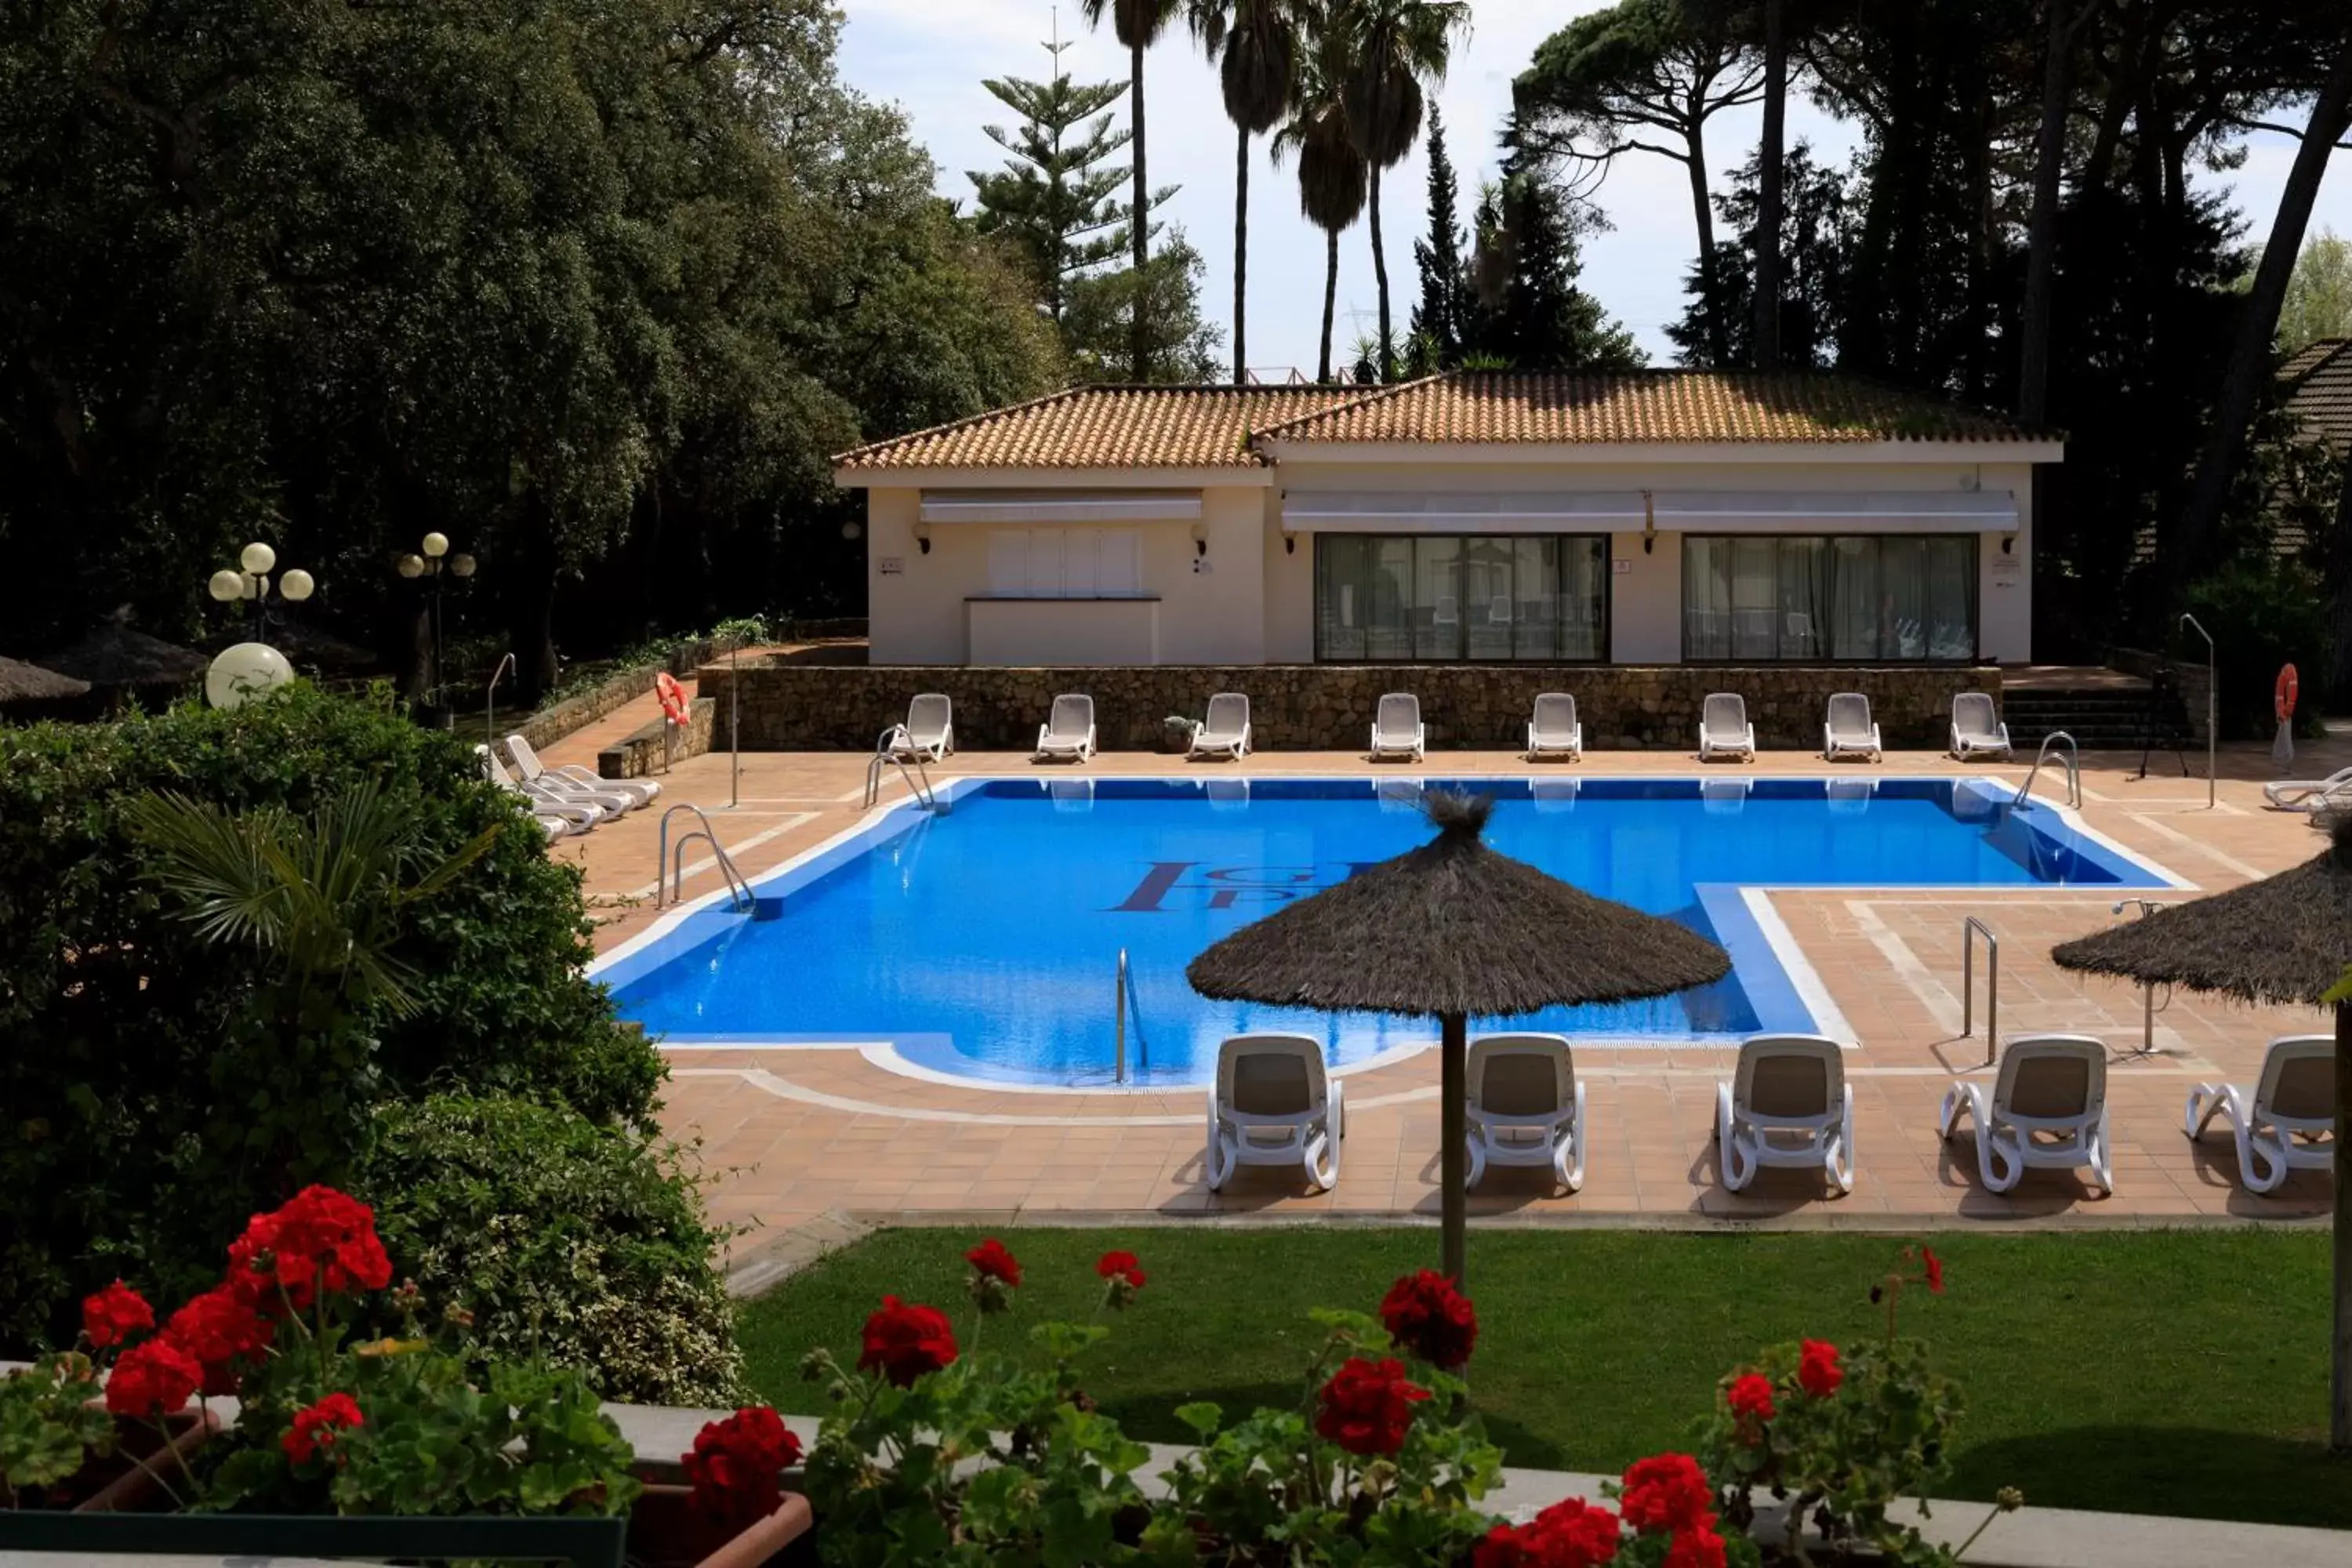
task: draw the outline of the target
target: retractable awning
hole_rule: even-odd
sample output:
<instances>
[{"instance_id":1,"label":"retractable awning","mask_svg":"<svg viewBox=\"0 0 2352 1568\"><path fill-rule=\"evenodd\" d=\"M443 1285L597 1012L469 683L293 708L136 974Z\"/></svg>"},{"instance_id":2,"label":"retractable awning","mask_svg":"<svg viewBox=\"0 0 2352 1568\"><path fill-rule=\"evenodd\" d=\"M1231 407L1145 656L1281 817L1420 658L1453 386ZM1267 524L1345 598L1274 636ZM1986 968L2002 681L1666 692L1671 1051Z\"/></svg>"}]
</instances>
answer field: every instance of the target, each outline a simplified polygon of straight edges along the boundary
<instances>
[{"instance_id":1,"label":"retractable awning","mask_svg":"<svg viewBox=\"0 0 2352 1568\"><path fill-rule=\"evenodd\" d=\"M1652 521L1661 532L2007 532L2018 527L2017 500L2010 491L1819 492L1733 491L1572 492L1345 492L1290 490L1283 498L1283 527L1300 532L1553 532L1638 531Z\"/></svg>"},{"instance_id":2,"label":"retractable awning","mask_svg":"<svg viewBox=\"0 0 2352 1568\"><path fill-rule=\"evenodd\" d=\"M1202 500L1199 490L926 490L921 495L920 520L927 524L969 523L1029 526L1055 523L1084 524L1154 521L1197 521L1202 517Z\"/></svg>"}]
</instances>

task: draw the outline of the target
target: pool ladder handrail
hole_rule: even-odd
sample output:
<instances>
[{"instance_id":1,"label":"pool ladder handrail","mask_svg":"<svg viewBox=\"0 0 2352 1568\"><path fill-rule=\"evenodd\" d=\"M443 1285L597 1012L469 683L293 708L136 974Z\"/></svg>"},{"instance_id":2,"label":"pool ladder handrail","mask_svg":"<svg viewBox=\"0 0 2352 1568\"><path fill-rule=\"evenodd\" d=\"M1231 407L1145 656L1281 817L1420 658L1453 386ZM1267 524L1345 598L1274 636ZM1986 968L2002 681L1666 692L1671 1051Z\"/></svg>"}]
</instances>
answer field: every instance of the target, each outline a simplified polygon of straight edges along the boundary
<instances>
[{"instance_id":1,"label":"pool ladder handrail","mask_svg":"<svg viewBox=\"0 0 2352 1568\"><path fill-rule=\"evenodd\" d=\"M2041 766L2049 759L2053 746L2063 742L2065 749L2060 759L2066 766L2068 780L2068 805L2078 810L2083 805L2079 769L2079 752L2074 737L2065 731L2054 731L2045 735L2032 767L2012 800L2012 805L2027 804Z\"/></svg>"},{"instance_id":2,"label":"pool ladder handrail","mask_svg":"<svg viewBox=\"0 0 2352 1568\"><path fill-rule=\"evenodd\" d=\"M2000 940L1984 921L1972 915L1964 921L1963 944L1963 1038L1973 1033L1973 1012L1974 939L1981 933L1988 949L1987 976L1988 1018L1986 1067L1994 1064L1998 1047L1999 960Z\"/></svg>"},{"instance_id":3,"label":"pool ladder handrail","mask_svg":"<svg viewBox=\"0 0 2352 1568\"><path fill-rule=\"evenodd\" d=\"M1128 950L1122 947L1118 953L1116 971L1115 1012L1115 1053L1114 1083L1123 1084L1126 1080L1128 995L1129 984L1129 959Z\"/></svg>"},{"instance_id":4,"label":"pool ladder handrail","mask_svg":"<svg viewBox=\"0 0 2352 1568\"><path fill-rule=\"evenodd\" d=\"M870 809L877 803L885 764L895 765L912 795L924 811L937 813L937 801L919 752L914 753L914 773L909 773L906 756L911 750L910 736L905 725L898 723L882 731L867 769L863 809Z\"/></svg>"},{"instance_id":5,"label":"pool ladder handrail","mask_svg":"<svg viewBox=\"0 0 2352 1568\"><path fill-rule=\"evenodd\" d=\"M708 842L729 890L730 908L740 911L755 908L756 901L741 874L719 841L701 807L683 801L666 809L659 826L655 909L664 907L666 888L671 903L682 900L683 859L686 847L697 838ZM671 818L681 812L690 813L700 826L679 837L673 854L669 838Z\"/></svg>"}]
</instances>

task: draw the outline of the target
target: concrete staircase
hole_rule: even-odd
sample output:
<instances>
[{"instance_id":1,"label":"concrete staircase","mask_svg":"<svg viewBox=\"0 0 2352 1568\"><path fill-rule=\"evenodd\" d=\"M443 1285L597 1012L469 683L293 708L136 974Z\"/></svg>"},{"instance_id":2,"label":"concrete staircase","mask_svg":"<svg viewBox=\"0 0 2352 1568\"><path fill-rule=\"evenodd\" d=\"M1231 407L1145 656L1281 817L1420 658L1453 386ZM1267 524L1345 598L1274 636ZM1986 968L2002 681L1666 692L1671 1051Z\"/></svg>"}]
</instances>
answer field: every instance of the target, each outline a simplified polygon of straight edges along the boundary
<instances>
[{"instance_id":1,"label":"concrete staircase","mask_svg":"<svg viewBox=\"0 0 2352 1568\"><path fill-rule=\"evenodd\" d=\"M2147 681L2105 669L2034 671L2030 678L2005 682L2001 706L2014 747L2030 753L2054 730L2070 732L2082 751L2138 751L2147 742L2150 723L2150 688ZM2155 716L2155 745L2159 750L2190 746L2185 711L2177 694L2168 694Z\"/></svg>"}]
</instances>

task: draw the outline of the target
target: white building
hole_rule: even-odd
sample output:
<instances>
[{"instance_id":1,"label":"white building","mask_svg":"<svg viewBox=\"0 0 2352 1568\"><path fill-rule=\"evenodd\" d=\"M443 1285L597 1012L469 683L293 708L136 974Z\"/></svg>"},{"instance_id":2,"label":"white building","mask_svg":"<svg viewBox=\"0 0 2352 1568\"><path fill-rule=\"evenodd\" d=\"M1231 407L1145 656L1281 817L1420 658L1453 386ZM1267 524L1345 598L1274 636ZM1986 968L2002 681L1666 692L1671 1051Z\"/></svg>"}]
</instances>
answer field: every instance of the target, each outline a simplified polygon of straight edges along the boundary
<instances>
[{"instance_id":1,"label":"white building","mask_svg":"<svg viewBox=\"0 0 2352 1568\"><path fill-rule=\"evenodd\" d=\"M870 658L876 664L980 666L1518 663L1961 664L2031 661L2032 465L2062 460L2059 437L1861 380L1823 374L1660 371L1592 375L1454 374L1387 388L1083 388L841 455L836 482L867 490Z\"/></svg>"}]
</instances>

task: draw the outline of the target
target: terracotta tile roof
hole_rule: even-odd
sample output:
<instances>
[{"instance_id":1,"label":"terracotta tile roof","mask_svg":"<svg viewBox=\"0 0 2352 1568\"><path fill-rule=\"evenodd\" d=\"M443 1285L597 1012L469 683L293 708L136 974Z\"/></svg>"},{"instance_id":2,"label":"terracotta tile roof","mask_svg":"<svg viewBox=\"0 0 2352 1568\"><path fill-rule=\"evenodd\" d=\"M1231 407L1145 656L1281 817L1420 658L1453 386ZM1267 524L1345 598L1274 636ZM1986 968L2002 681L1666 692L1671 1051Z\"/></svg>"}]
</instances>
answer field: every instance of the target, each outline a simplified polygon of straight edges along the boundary
<instances>
[{"instance_id":1,"label":"terracotta tile roof","mask_svg":"<svg viewBox=\"0 0 2352 1568\"><path fill-rule=\"evenodd\" d=\"M1359 389L1308 387L1103 387L1079 388L837 455L836 467L858 471L919 468L1259 468L1265 463L1248 446L1250 431L1363 395Z\"/></svg>"},{"instance_id":2,"label":"terracotta tile roof","mask_svg":"<svg viewBox=\"0 0 2352 1568\"><path fill-rule=\"evenodd\" d=\"M1860 378L1825 374L1646 371L1607 374L1458 374L1406 384L1257 431L1260 440L1332 442L1583 443L1863 443L1896 440L1990 442L2056 438L2054 432L2037 433L1997 414L1976 411Z\"/></svg>"},{"instance_id":3,"label":"terracotta tile roof","mask_svg":"<svg viewBox=\"0 0 2352 1568\"><path fill-rule=\"evenodd\" d=\"M2326 443L2331 451L2340 454L2352 449L2352 340L2337 339L2317 342L2289 360L2281 371L2281 379L2297 382L2287 399L2287 408L2300 419L2306 436Z\"/></svg>"},{"instance_id":4,"label":"terracotta tile roof","mask_svg":"<svg viewBox=\"0 0 2352 1568\"><path fill-rule=\"evenodd\" d=\"M2344 338L2323 338L2313 342L2287 357L2280 365L2277 372L2278 379L2284 383L2293 383L2300 380L2351 341Z\"/></svg>"}]
</instances>

